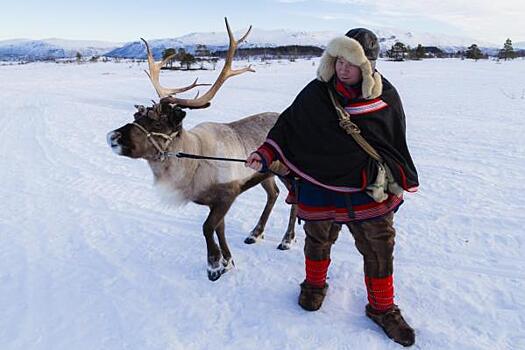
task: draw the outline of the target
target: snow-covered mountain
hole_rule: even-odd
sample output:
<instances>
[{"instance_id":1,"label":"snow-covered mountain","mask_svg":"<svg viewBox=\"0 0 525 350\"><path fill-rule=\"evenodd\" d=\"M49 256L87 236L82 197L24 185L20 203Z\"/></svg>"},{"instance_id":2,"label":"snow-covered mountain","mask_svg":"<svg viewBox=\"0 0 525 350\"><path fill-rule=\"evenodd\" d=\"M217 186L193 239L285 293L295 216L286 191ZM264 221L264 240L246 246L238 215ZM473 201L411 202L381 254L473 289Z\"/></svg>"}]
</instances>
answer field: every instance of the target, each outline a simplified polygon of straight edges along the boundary
<instances>
[{"instance_id":1,"label":"snow-covered mountain","mask_svg":"<svg viewBox=\"0 0 525 350\"><path fill-rule=\"evenodd\" d=\"M144 58L146 54L145 48L140 40L124 44L94 41L76 41L55 39L37 40L22 39L18 40L0 41L0 59L36 59L74 57L78 51L84 56L101 55L126 58ZM500 45L471 38L459 37L447 35L426 33L417 33L395 29L383 28L373 28L380 39L382 50L388 50L397 40L413 47L419 44L426 46L436 46L447 52L453 52L464 49L474 43L487 52L500 47ZM288 45L309 45L323 48L331 38L341 35L341 32L329 31L311 32L286 30L282 29L274 30L266 30L253 28L245 43L241 47L274 47ZM194 52L196 44L204 44L212 51L225 49L228 45L228 35L224 32L208 32L204 33L191 33L176 38L158 39L147 38L157 59L166 48L184 48L190 52ZM246 29L242 29L234 33L237 38L241 37ZM515 43L515 47L525 47L525 43Z\"/></svg>"},{"instance_id":2,"label":"snow-covered mountain","mask_svg":"<svg viewBox=\"0 0 525 350\"><path fill-rule=\"evenodd\" d=\"M329 40L338 34L335 32L311 32L283 30L265 30L253 28L248 37L241 47L245 48L250 47L273 47L289 45L307 45L320 47L324 47ZM227 34L224 32L208 32L206 33L192 33L179 37L171 39L153 39L148 41L156 58L160 58L163 51L167 48L183 48L192 53L193 53L197 44L205 44L209 50L214 51L227 49L229 43ZM146 51L142 41L135 41L107 53L106 55L111 57L134 58L142 58L146 56ZM239 38L244 34L246 29L234 32L235 37Z\"/></svg>"},{"instance_id":3,"label":"snow-covered mountain","mask_svg":"<svg viewBox=\"0 0 525 350\"><path fill-rule=\"evenodd\" d=\"M475 42L481 48L487 50L497 48L495 44L470 38L428 33L416 33L391 29L377 28L373 29L380 39L381 50L385 51L391 47L394 43L399 41L407 45L414 47L420 44L424 46L436 46L447 52L454 52L458 50L463 50ZM342 34L340 32L330 31L311 32L284 30L265 30L254 28L242 47L274 47L288 45L309 45L324 48L331 39ZM160 58L163 50L167 48L179 48L183 47L192 53L197 44L205 44L211 51L228 48L228 37L225 32L209 32L207 33L193 33L171 39L156 39L148 41L156 58ZM146 53L144 46L139 40L107 53L108 56L131 58L145 57ZM237 38L243 35L244 31L240 30L234 33Z\"/></svg>"},{"instance_id":4,"label":"snow-covered mountain","mask_svg":"<svg viewBox=\"0 0 525 350\"><path fill-rule=\"evenodd\" d=\"M0 59L27 60L36 60L75 57L78 51L83 56L88 56L101 55L109 51L122 45L122 43L82 40L68 40L52 38L50 39L37 40L25 39L19 39L0 41Z\"/></svg>"},{"instance_id":5,"label":"snow-covered mountain","mask_svg":"<svg viewBox=\"0 0 525 350\"><path fill-rule=\"evenodd\" d=\"M424 33L414 33L409 31L403 32L393 29L383 29L374 29L380 40L382 50L390 49L392 45L397 42L401 42L408 46L415 47L419 44L426 46L434 46L439 48L446 52L455 52L459 50L463 50L471 45L475 43L481 48L494 48L498 46L493 43L472 38L455 36L442 34Z\"/></svg>"},{"instance_id":6,"label":"snow-covered mountain","mask_svg":"<svg viewBox=\"0 0 525 350\"><path fill-rule=\"evenodd\" d=\"M246 40L246 46L251 47L271 47L291 45L308 45L322 47L332 38L339 34L336 32L328 31L316 32L296 31L280 29L274 30L265 30L253 28ZM191 33L178 38L184 45L191 45L199 43L203 43L214 46L228 46L228 37L225 32L212 32L210 33ZM246 30L240 30L234 33L236 38L242 37Z\"/></svg>"},{"instance_id":7,"label":"snow-covered mountain","mask_svg":"<svg viewBox=\"0 0 525 350\"><path fill-rule=\"evenodd\" d=\"M145 46L142 41L138 40L133 42L128 43L121 47L117 48L105 53L105 56L113 57L128 58L146 58L146 50ZM186 46L184 43L177 39L155 39L153 40L148 40L148 44L149 44L153 52L154 57L158 59L162 56L163 51L168 48L185 48L191 52L193 49L193 45Z\"/></svg>"}]
</instances>

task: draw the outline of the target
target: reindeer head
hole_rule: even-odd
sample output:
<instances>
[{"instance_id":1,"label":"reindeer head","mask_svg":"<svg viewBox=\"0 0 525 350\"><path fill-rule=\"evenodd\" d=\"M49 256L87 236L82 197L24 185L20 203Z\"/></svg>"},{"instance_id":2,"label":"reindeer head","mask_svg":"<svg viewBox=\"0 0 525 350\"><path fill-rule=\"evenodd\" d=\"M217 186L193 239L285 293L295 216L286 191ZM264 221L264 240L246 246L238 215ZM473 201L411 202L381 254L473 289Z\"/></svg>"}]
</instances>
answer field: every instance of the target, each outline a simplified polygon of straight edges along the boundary
<instances>
[{"instance_id":1,"label":"reindeer head","mask_svg":"<svg viewBox=\"0 0 525 350\"><path fill-rule=\"evenodd\" d=\"M160 159L167 150L176 140L182 129L182 121L187 113L178 106L167 103L154 104L150 107L146 107L142 105L136 105L137 111L134 115L134 122L127 124L120 128L111 132L107 136L108 143L116 154L133 158Z\"/></svg>"},{"instance_id":2,"label":"reindeer head","mask_svg":"<svg viewBox=\"0 0 525 350\"><path fill-rule=\"evenodd\" d=\"M150 48L146 40L142 39L146 46L149 70L145 72L149 77L160 99L159 103L153 102L153 107L148 107L136 105L137 111L134 115L135 121L107 134L107 142L115 153L132 158L144 158L150 160L164 160L169 148L180 135L182 128L182 121L186 113L182 108L188 108L192 109L209 107L212 99L223 84L228 78L249 71L254 71L250 66L235 70L231 69L232 61L238 44L245 40L251 29L251 26L243 37L237 41L234 38L226 18L225 19L230 43L224 66L217 79L208 91L201 97L197 96L193 99L185 99L174 97L178 93L186 91L198 86L209 85L212 84L197 84L197 79L190 85L180 88L168 88L162 87L159 80L161 67L167 63L173 56L169 56L160 62L155 62Z\"/></svg>"}]
</instances>

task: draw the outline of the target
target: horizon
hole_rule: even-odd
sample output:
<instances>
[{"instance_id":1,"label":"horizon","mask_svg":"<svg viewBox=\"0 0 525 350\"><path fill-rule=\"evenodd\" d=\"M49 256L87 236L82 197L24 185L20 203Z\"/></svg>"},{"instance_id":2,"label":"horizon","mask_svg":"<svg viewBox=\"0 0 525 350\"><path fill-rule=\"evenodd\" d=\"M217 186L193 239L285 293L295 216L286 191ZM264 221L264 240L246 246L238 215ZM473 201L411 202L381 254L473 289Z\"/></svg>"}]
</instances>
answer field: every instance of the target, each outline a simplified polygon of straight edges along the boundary
<instances>
[{"instance_id":1,"label":"horizon","mask_svg":"<svg viewBox=\"0 0 525 350\"><path fill-rule=\"evenodd\" d=\"M88 38L49 37L35 38L25 38L19 37L4 39L0 38L0 43L12 41L52 41L77 42L109 44L122 45L127 45L133 43L140 42L139 38L127 41L112 41ZM377 33L379 31L397 31L419 35L423 35L427 34L439 37L441 35L448 38L465 39L472 39L472 44L476 44L480 47L495 48L503 45L506 39L499 43L491 42L484 40L479 40L479 38L467 37L458 35L439 33L421 32L403 31L403 29L387 28L378 28L368 27ZM147 41L166 40L178 39L187 36L197 34L226 33L226 28L221 31L199 32L192 32L184 33L181 35L169 37L162 37L148 38ZM283 31L300 32L300 31L284 28L275 28L269 29L252 27L252 33L254 30L269 31ZM248 28L233 28L230 20L229 19L230 26L233 32L243 32ZM525 40L515 40L510 38L513 44L521 44L525 43ZM332 32L329 30L321 30L319 31L302 31L309 33Z\"/></svg>"},{"instance_id":2,"label":"horizon","mask_svg":"<svg viewBox=\"0 0 525 350\"><path fill-rule=\"evenodd\" d=\"M33 0L29 0L23 3L10 3L3 6L4 10L0 16L0 41L15 40L46 40L53 39L126 43L136 41L139 36L157 39L178 37L193 33L225 32L223 17L228 17L232 31L242 30L250 25L259 30L281 30L315 32L324 31L345 32L352 27L389 28L411 32L462 37L499 45L509 38L514 42L525 42L525 27L521 25L521 18L525 17L525 4L519 1L507 0L495 6L492 2L484 0L469 4L464 3L458 4L453 0L431 1L433 5L424 4L411 0L400 0L394 5L386 1L379 0L371 4L358 0L257 0L245 5L239 0L234 0L223 3L204 0L196 4L182 3L176 4L163 0L159 0L155 8L144 2L128 3L118 0L111 3L94 0L87 5L70 3L63 0L53 0L44 4ZM165 23L175 23L171 28ZM480 28L485 32L480 36ZM429 6L434 10L429 13ZM273 19L269 25L268 18Z\"/></svg>"}]
</instances>

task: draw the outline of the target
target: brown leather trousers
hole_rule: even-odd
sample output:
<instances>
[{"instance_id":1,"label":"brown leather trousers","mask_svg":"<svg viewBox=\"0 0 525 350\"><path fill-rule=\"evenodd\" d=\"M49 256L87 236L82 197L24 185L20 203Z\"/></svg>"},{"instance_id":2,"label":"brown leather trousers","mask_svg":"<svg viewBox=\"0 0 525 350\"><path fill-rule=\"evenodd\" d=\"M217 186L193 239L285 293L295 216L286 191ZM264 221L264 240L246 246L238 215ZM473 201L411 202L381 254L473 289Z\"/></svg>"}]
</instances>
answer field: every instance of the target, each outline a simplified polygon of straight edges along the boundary
<instances>
[{"instance_id":1,"label":"brown leather trousers","mask_svg":"<svg viewBox=\"0 0 525 350\"><path fill-rule=\"evenodd\" d=\"M350 222L346 224L354 238L356 247L363 257L364 261L364 272L367 277L382 278L387 277L393 274L393 252L395 241L395 230L393 227L393 221L394 213L392 212L380 217L356 222ZM329 220L327 221L309 221L305 222L304 227L306 234L304 252L306 257L312 260L324 260L330 258L331 247L337 239L342 225Z\"/></svg>"}]
</instances>

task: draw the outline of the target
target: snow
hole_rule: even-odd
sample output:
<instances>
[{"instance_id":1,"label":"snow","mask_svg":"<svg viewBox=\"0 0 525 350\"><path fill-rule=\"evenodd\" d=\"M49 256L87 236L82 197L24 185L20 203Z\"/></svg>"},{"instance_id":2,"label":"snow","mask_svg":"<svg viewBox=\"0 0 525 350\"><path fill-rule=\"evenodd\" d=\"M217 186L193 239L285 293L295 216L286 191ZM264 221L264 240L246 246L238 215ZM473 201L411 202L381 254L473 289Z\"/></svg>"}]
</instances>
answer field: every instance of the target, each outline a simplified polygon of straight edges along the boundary
<instances>
[{"instance_id":1,"label":"snow","mask_svg":"<svg viewBox=\"0 0 525 350\"><path fill-rule=\"evenodd\" d=\"M263 208L266 194L259 187L241 195L226 217L226 233L237 266L215 282L207 281L205 243L200 229L208 210L192 203L176 209L163 204L152 185L152 176L146 162L115 156L105 142L106 133L132 120L135 104L146 104L156 96L140 64L119 63L70 64L37 63L20 66L1 66L0 133L1 198L0 217L0 344L6 349L400 349L363 315L366 302L361 259L345 227L334 247L329 275L330 291L320 312L305 312L297 305L298 285L304 279L303 254L304 231L297 225L298 241L289 252L276 250L287 225L289 208L284 202L283 190L266 229L265 240L249 247L243 243ZM419 193L406 196L406 202L396 216L397 240L395 255L396 301L417 333L415 349L524 349L525 275L524 238L525 208L520 186L525 183L524 94L525 60L497 62L447 59L404 62L378 62L378 69L395 84L402 96L408 120L408 141L422 181ZM315 73L317 61L297 61L255 65L256 72L229 79L208 109L187 112L186 128L203 121L230 121L261 111L282 111ZM201 82L212 82L218 72L162 72L162 82L169 86L187 85L199 74Z\"/></svg>"}]
</instances>

